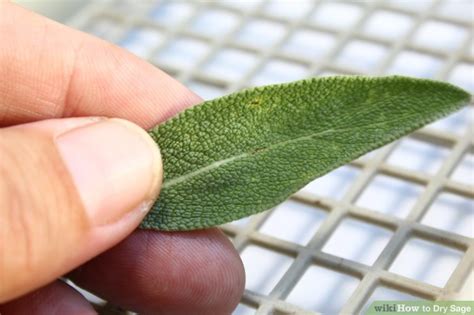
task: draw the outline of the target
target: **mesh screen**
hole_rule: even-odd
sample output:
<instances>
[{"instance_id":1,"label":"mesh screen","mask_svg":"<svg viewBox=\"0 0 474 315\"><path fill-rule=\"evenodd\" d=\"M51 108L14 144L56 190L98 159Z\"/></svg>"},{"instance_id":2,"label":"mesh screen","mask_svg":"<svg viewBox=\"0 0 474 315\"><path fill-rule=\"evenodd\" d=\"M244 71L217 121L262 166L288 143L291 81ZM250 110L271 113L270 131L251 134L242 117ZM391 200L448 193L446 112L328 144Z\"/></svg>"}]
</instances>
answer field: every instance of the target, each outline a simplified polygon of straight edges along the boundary
<instances>
[{"instance_id":1,"label":"mesh screen","mask_svg":"<svg viewBox=\"0 0 474 315\"><path fill-rule=\"evenodd\" d=\"M372 301L378 299L451 299L460 291L472 292L473 243L474 203L473 106L462 111L428 126L397 142L377 150L311 183L275 209L221 227L241 254L247 273L246 292L234 314L358 314ZM69 24L122 46L167 72L207 100L250 86L290 81L307 77L337 74L398 74L446 80L474 92L473 3L469 1L300 1L143 1L139 3L129 0L90 4Z\"/></svg>"}]
</instances>

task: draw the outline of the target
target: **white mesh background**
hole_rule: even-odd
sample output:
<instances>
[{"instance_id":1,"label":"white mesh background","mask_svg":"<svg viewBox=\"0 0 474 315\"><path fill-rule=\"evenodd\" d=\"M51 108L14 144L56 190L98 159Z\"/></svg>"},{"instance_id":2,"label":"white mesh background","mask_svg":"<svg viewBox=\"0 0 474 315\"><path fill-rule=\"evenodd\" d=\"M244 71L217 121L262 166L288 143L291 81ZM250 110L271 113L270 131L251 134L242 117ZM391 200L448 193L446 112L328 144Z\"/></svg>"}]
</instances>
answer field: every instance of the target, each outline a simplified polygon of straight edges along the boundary
<instances>
[{"instance_id":1,"label":"white mesh background","mask_svg":"<svg viewBox=\"0 0 474 315\"><path fill-rule=\"evenodd\" d=\"M473 107L464 110L418 131L399 141L375 151L313 182L277 208L222 227L241 254L247 271L247 289L235 314L359 314L373 299L452 299L459 291L471 293L474 246L474 186ZM214 98L246 87L332 74L401 74L450 81L474 93L473 2L428 0L346 1L130 1L93 3L77 14L70 24L126 48L164 70L205 98Z\"/></svg>"}]
</instances>

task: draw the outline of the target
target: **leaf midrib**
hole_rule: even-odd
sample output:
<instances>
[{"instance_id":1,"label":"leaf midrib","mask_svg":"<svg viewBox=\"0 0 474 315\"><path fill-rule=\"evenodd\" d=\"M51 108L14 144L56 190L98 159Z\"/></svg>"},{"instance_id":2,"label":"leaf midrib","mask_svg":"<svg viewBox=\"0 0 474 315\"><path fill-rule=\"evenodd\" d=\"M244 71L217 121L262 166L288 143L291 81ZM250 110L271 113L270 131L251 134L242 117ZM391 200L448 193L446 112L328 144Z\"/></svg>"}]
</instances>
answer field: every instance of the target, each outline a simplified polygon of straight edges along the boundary
<instances>
[{"instance_id":1,"label":"leaf midrib","mask_svg":"<svg viewBox=\"0 0 474 315\"><path fill-rule=\"evenodd\" d=\"M224 159L213 162L210 164L196 170L177 177L164 182L162 189L166 189L199 175L208 171L211 171L219 167L244 158L252 155L256 151L252 150L252 151L247 152ZM292 143L305 140L316 137L328 134L334 132L341 132L350 131L356 129L364 128L386 124L390 122L397 122L401 120L398 118L391 121L385 121L369 124L362 127L358 126L338 129L329 129L324 131L302 136L292 139L277 142L262 149L263 150L258 151L259 153ZM403 117L404 119L410 117Z\"/></svg>"},{"instance_id":2,"label":"leaf midrib","mask_svg":"<svg viewBox=\"0 0 474 315\"><path fill-rule=\"evenodd\" d=\"M252 151L247 152L224 159L213 162L210 164L196 170L177 177L164 182L163 189L169 188L175 185L185 181L208 171L212 171L212 170L235 161L240 160L247 157L252 155L256 151L252 150ZM333 132L340 131L347 131L355 129L353 126L349 128L339 129L330 129L320 132L302 136L292 139L277 142L258 151L258 153L271 150L275 148L300 141L301 141L328 134Z\"/></svg>"}]
</instances>

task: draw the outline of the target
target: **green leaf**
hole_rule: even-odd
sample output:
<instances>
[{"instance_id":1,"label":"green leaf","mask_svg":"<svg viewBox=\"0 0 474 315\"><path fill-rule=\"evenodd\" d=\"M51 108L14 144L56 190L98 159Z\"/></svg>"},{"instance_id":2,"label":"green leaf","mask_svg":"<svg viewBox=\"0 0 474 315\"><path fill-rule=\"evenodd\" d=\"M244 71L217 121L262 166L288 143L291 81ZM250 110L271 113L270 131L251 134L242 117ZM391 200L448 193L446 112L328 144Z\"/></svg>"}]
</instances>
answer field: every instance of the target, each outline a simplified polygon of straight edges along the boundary
<instances>
[{"instance_id":1,"label":"green leaf","mask_svg":"<svg viewBox=\"0 0 474 315\"><path fill-rule=\"evenodd\" d=\"M161 150L164 166L164 181L159 198L140 227L164 230L189 230L214 226L266 210L278 204L312 180L374 149L384 145L462 107L470 100L470 94L450 84L433 81L394 76L376 78L340 76L310 79L286 84L249 89L206 102L187 110L150 131Z\"/></svg>"}]
</instances>

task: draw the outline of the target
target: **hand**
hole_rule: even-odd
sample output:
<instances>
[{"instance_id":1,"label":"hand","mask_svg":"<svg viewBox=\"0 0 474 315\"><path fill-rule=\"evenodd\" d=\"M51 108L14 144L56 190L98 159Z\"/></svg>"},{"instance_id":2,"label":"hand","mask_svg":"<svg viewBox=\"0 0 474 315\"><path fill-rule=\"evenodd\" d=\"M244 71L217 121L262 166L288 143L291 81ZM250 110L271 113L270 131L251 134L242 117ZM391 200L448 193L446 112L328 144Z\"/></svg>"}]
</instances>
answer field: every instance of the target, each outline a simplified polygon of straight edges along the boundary
<instances>
[{"instance_id":1,"label":"hand","mask_svg":"<svg viewBox=\"0 0 474 315\"><path fill-rule=\"evenodd\" d=\"M142 128L149 128L191 105L201 101L198 97L161 71L121 49L113 45L46 19L7 2L0 0L0 242L0 304L0 314L95 314L94 309L77 291L57 278L65 274L78 285L119 306L141 313L166 314L229 314L237 304L244 287L243 269L239 256L227 238L217 229L175 233L135 230L159 192L162 169L159 150Z\"/></svg>"}]
</instances>

